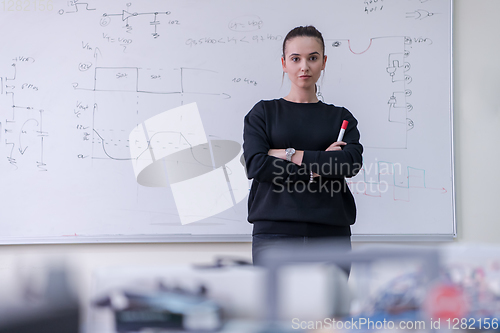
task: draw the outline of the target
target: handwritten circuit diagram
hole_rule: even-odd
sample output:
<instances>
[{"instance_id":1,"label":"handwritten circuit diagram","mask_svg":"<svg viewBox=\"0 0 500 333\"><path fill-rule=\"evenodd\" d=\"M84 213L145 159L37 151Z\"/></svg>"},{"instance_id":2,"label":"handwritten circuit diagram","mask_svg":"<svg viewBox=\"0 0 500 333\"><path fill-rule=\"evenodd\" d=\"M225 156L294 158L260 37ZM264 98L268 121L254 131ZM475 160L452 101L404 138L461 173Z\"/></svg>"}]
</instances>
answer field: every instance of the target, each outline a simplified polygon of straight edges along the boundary
<instances>
[{"instance_id":1,"label":"handwritten circuit diagram","mask_svg":"<svg viewBox=\"0 0 500 333\"><path fill-rule=\"evenodd\" d=\"M410 52L408 47L412 42L410 37L389 37L371 38L365 46L354 45L352 40L330 40L330 51L339 59L336 63L352 63L349 67L338 68L334 73L342 76L343 80L331 80L329 88L335 92L335 99L341 105L349 105L354 110L365 110L367 106L362 98L354 98L353 94L363 95L369 93L371 101L370 106L371 112L360 113L360 132L366 133L363 142L366 147L375 148L406 149L408 131L414 128L414 123L408 114L414 109L409 100L412 94L410 86L413 79L409 74L411 65L408 59ZM346 90L353 86L357 87L356 91ZM365 78L360 82L359 77ZM370 126L364 130L363 126Z\"/></svg>"},{"instance_id":2,"label":"handwritten circuit diagram","mask_svg":"<svg viewBox=\"0 0 500 333\"><path fill-rule=\"evenodd\" d=\"M112 17L116 17L120 19L125 24L124 28L127 33L131 33L133 29L133 25L129 22L133 19L141 16L145 16L150 18L149 25L153 27L151 34L154 38L158 38L160 36L158 32L158 26L163 22L158 18L161 16L169 16L173 13L171 11L167 11L159 12L161 11L151 12L135 12L130 9L133 3L127 3L127 10L123 9L120 13L103 13L100 23L101 26L104 27L108 26L112 21ZM171 25L180 25L179 20L171 19L166 21L166 24Z\"/></svg>"},{"instance_id":3,"label":"handwritten circuit diagram","mask_svg":"<svg viewBox=\"0 0 500 333\"><path fill-rule=\"evenodd\" d=\"M44 156L44 148L45 144L44 140L49 136L48 132L44 130L44 110L39 108L32 102L34 95L40 94L40 88L25 75L18 75L18 67L23 67L24 72L30 72L30 65L34 63L35 59L31 57L20 56L13 59L10 70L10 75L0 75L0 105L2 105L0 119L0 137L3 155L14 171L20 168L42 171L48 171L47 166Z\"/></svg>"}]
</instances>

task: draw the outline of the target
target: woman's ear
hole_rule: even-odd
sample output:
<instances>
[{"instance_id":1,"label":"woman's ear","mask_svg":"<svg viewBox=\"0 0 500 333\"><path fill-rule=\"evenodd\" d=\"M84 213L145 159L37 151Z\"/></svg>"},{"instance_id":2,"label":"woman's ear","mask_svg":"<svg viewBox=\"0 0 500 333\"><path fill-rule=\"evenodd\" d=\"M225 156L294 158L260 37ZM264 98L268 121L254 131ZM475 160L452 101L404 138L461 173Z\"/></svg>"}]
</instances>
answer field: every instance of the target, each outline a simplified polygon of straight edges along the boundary
<instances>
[{"instance_id":1,"label":"woman's ear","mask_svg":"<svg viewBox=\"0 0 500 333\"><path fill-rule=\"evenodd\" d=\"M281 57L281 59L283 71L284 73L288 72L286 70L286 63L284 57Z\"/></svg>"},{"instance_id":2,"label":"woman's ear","mask_svg":"<svg viewBox=\"0 0 500 333\"><path fill-rule=\"evenodd\" d=\"M324 55L324 59L323 63L322 70L324 70L326 65L327 57L328 56Z\"/></svg>"}]
</instances>

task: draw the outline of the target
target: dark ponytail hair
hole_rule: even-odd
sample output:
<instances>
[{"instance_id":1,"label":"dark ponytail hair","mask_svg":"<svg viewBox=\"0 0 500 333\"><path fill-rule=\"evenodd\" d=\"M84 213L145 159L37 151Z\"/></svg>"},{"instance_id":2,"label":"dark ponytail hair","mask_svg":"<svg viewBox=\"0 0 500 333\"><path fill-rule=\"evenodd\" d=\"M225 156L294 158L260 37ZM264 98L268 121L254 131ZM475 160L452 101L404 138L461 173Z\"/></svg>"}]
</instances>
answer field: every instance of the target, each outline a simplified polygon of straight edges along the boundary
<instances>
[{"instance_id":1,"label":"dark ponytail hair","mask_svg":"<svg viewBox=\"0 0 500 333\"><path fill-rule=\"evenodd\" d=\"M284 39L283 44L283 57L285 57L285 50L287 41L288 41L296 37L313 37L318 39L319 40L322 47L323 54L324 56L325 50L325 45L324 40L321 33L315 27L311 25L307 26L300 26L293 29L289 32L288 33Z\"/></svg>"}]
</instances>

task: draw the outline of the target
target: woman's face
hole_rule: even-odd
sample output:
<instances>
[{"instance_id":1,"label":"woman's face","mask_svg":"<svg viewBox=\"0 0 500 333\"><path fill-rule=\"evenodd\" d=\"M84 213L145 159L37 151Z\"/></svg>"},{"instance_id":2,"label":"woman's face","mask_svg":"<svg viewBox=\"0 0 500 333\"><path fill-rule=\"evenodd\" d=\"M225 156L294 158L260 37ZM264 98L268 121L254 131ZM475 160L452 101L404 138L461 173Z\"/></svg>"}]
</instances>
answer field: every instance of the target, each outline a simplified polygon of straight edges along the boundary
<instances>
[{"instance_id":1,"label":"woman's face","mask_svg":"<svg viewBox=\"0 0 500 333\"><path fill-rule=\"evenodd\" d=\"M283 71L287 73L293 85L294 85L300 88L307 89L315 85L321 74L321 72L325 67L327 57L323 55L322 45L318 39L314 37L303 37L301 36L288 40L285 46L285 54L282 60Z\"/></svg>"}]
</instances>

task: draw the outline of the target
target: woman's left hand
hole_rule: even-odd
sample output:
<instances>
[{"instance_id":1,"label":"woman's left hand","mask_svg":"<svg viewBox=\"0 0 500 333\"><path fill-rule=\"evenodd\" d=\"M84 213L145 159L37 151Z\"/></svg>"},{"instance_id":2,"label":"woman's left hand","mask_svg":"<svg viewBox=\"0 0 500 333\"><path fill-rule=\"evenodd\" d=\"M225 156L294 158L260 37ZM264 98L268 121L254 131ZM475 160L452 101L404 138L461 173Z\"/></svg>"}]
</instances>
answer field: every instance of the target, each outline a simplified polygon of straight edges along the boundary
<instances>
[{"instance_id":1,"label":"woman's left hand","mask_svg":"<svg viewBox=\"0 0 500 333\"><path fill-rule=\"evenodd\" d=\"M269 155L278 158L286 160L286 150L284 149L269 149L268 154ZM304 152L301 150L296 150L295 154L292 156L291 161L292 162L300 166L302 162Z\"/></svg>"}]
</instances>

